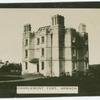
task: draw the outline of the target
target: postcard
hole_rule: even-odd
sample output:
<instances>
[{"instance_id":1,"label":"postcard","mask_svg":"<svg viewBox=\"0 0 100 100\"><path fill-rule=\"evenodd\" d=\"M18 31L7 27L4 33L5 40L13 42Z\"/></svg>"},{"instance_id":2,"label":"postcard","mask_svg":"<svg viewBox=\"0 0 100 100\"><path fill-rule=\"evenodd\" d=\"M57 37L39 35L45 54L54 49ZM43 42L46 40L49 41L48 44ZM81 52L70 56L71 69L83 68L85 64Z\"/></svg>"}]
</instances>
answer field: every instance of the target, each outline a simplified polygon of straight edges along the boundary
<instances>
[{"instance_id":1,"label":"postcard","mask_svg":"<svg viewBox=\"0 0 100 100\"><path fill-rule=\"evenodd\" d=\"M94 2L80 2L74 3L68 2L66 3L62 2L57 3L28 3L4 4L0 4L0 97L42 97L47 96L45 97L64 96L100 96L100 45L99 47L100 39L100 3Z\"/></svg>"}]
</instances>

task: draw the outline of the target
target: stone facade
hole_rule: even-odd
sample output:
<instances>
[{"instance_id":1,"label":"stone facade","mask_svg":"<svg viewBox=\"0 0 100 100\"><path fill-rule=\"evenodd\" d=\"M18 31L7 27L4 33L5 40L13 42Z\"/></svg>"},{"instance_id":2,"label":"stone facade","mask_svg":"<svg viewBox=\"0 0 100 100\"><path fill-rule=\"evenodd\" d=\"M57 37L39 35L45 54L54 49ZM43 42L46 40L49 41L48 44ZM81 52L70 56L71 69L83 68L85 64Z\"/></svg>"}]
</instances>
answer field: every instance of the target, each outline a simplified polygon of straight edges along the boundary
<instances>
[{"instance_id":1,"label":"stone facade","mask_svg":"<svg viewBox=\"0 0 100 100\"><path fill-rule=\"evenodd\" d=\"M52 25L50 26L41 27L36 31L38 32L32 32L30 23L24 26L23 39L23 57L22 70L22 74L33 73L40 73L44 75L45 76L52 76L50 77L56 76L58 77L63 74L70 75L75 71L79 71L86 72L86 71L88 68L88 61L89 57L88 48L88 35L86 32L86 25L81 23L79 26L79 30L78 33L75 29L71 28L65 28L64 23L64 17L60 15L54 15L52 18Z\"/></svg>"}]
</instances>

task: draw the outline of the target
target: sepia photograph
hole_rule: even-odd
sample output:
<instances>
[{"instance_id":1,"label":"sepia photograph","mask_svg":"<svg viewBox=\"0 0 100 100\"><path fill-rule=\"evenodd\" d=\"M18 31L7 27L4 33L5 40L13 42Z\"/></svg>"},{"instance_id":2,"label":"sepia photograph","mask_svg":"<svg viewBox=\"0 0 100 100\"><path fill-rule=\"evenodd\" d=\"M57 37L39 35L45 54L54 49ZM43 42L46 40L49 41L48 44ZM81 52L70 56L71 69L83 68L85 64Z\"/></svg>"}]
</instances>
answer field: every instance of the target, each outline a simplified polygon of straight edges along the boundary
<instances>
[{"instance_id":1,"label":"sepia photograph","mask_svg":"<svg viewBox=\"0 0 100 100\"><path fill-rule=\"evenodd\" d=\"M17 7L6 5L7 6L0 5L0 97L37 97L46 96L50 97L55 96L100 96L100 44L99 46L100 40L100 9L90 8L86 7L83 8L75 6L69 7L67 8L66 4L63 3L62 2L62 6L56 7L44 4L46 6L39 6L28 4L28 7L22 4L24 6L15 6Z\"/></svg>"}]
</instances>

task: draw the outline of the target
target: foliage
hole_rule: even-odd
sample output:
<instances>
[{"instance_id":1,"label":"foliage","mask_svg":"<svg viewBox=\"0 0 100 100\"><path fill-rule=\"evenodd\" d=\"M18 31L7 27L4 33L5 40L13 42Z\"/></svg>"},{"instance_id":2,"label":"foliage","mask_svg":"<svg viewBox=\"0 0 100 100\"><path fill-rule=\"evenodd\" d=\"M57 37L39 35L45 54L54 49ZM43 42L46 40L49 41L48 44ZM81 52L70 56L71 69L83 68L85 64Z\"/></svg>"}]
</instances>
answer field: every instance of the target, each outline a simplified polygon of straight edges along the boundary
<instances>
[{"instance_id":1,"label":"foliage","mask_svg":"<svg viewBox=\"0 0 100 100\"><path fill-rule=\"evenodd\" d=\"M11 64L4 64L0 70L0 74L5 75L13 75L11 74L16 75L20 75L22 70L22 68L21 64L9 63Z\"/></svg>"}]
</instances>

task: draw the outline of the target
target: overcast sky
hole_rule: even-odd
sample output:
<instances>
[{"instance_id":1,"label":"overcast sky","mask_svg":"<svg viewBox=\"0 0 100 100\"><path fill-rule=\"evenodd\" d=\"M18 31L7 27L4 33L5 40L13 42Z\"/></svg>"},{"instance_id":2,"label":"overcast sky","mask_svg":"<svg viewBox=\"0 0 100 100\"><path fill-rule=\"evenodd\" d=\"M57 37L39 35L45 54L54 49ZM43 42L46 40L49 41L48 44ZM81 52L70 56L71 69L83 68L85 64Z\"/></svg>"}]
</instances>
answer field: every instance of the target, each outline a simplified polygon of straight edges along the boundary
<instances>
[{"instance_id":1,"label":"overcast sky","mask_svg":"<svg viewBox=\"0 0 100 100\"><path fill-rule=\"evenodd\" d=\"M68 27L72 27L78 29L78 25L81 23L85 23L87 27L87 31L89 35L89 63L92 64L96 64L100 63L100 10L98 9L61 9L15 9L11 8L7 9L1 9L0 7L0 59L4 61L8 60L11 62L21 62L22 56L22 41L23 27L24 25L29 23L32 25L32 29L33 31L37 31L38 28L47 25L51 25L51 17L56 14L60 14L64 16L65 18L65 24L66 28Z\"/></svg>"}]
</instances>

